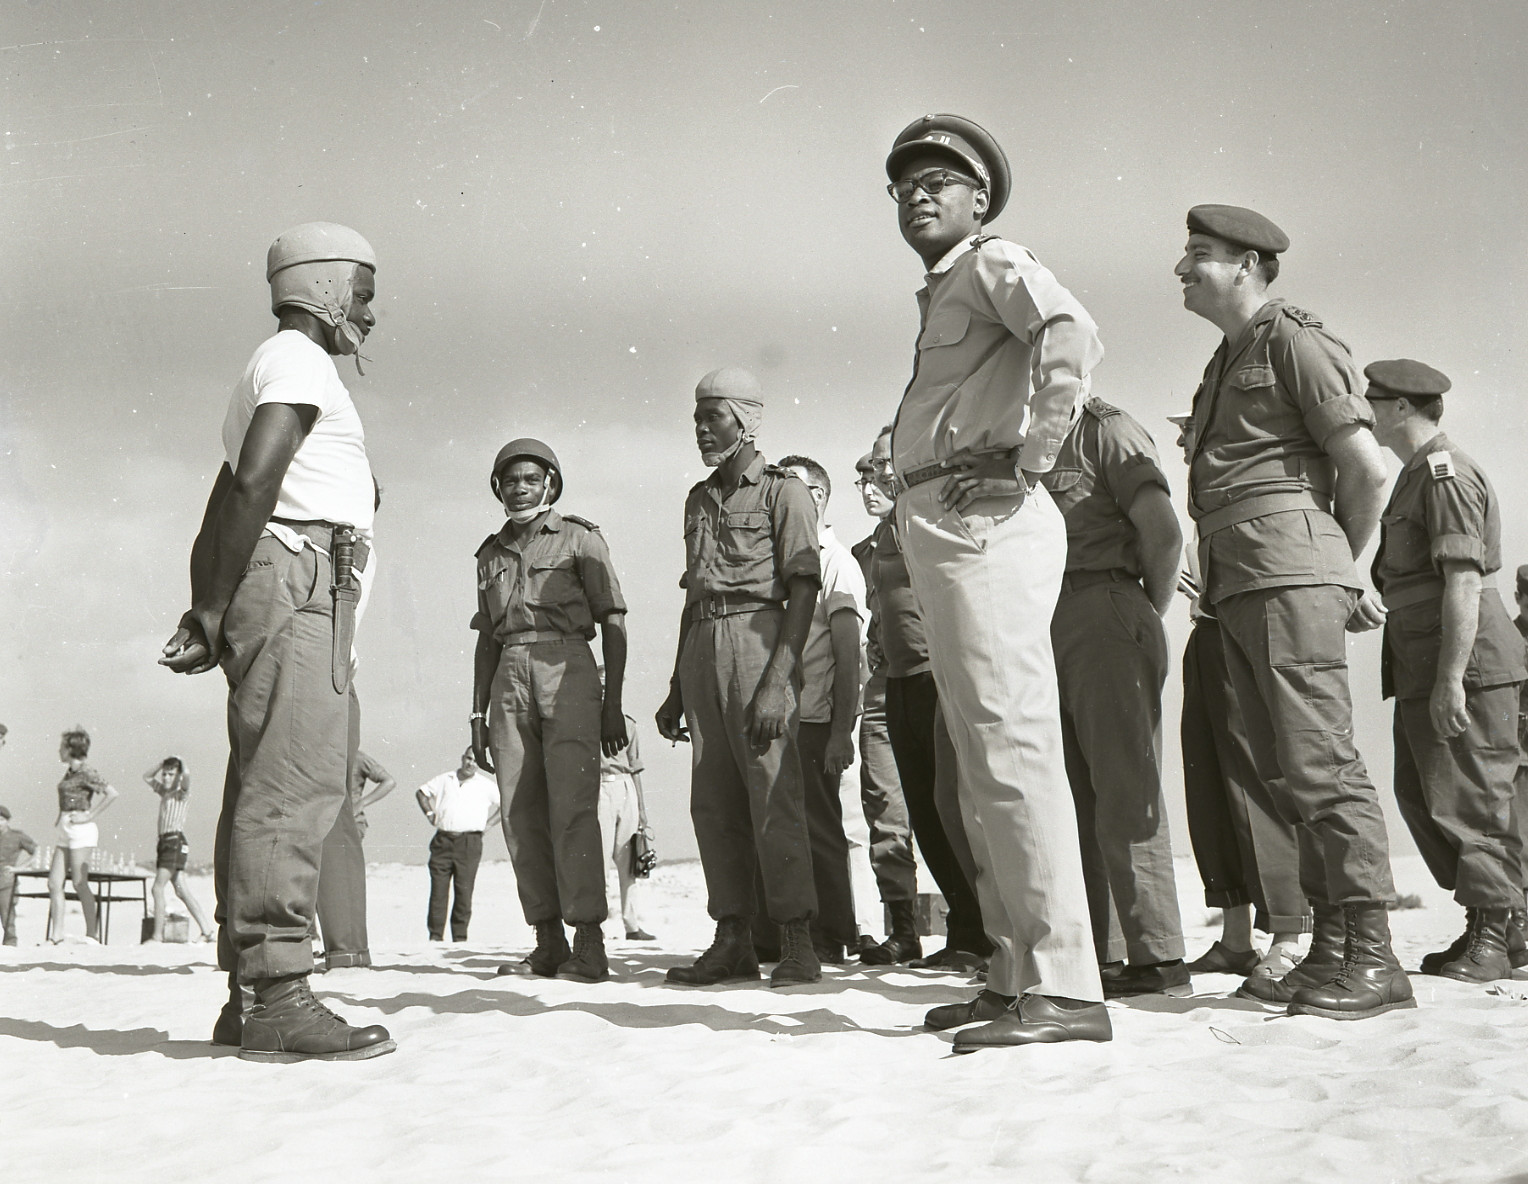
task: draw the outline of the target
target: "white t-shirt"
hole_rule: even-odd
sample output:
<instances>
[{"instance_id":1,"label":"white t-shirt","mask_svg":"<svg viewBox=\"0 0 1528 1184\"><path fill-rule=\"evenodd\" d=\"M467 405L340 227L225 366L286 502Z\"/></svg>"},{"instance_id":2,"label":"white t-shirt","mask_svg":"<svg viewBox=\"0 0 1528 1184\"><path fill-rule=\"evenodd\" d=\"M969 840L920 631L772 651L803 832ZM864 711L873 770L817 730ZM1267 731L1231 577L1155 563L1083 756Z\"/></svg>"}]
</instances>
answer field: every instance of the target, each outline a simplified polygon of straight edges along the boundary
<instances>
[{"instance_id":1,"label":"white t-shirt","mask_svg":"<svg viewBox=\"0 0 1528 1184\"><path fill-rule=\"evenodd\" d=\"M495 781L480 771L464 782L458 780L456 771L449 771L431 779L419 788L433 807L436 829L450 832L483 831L491 814L500 804L500 793Z\"/></svg>"},{"instance_id":2,"label":"white t-shirt","mask_svg":"<svg viewBox=\"0 0 1528 1184\"><path fill-rule=\"evenodd\" d=\"M866 587L862 570L848 548L838 541L831 527L824 524L819 529L822 584L802 654L802 687L800 699L800 720L804 723L832 723L832 688L835 666L830 633L830 617L842 609L853 609L858 619L860 664L859 681L862 688L869 675L865 659L865 644L868 620Z\"/></svg>"},{"instance_id":3,"label":"white t-shirt","mask_svg":"<svg viewBox=\"0 0 1528 1184\"><path fill-rule=\"evenodd\" d=\"M236 470L242 445L256 407L270 403L314 406L318 412L314 425L298 449L284 477L274 516L295 520L352 524L363 538L371 539L374 513L374 490L360 418L328 352L301 332L284 329L257 347L231 398L221 435L229 468Z\"/></svg>"}]
</instances>

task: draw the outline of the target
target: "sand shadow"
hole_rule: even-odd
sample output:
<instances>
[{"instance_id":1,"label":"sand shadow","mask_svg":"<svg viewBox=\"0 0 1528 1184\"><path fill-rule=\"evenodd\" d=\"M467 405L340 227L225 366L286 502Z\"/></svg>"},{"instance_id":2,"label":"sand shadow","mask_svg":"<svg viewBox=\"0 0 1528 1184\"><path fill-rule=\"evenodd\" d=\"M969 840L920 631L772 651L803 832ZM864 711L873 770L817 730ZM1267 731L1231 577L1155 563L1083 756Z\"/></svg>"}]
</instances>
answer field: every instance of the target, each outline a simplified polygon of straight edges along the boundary
<instances>
[{"instance_id":1,"label":"sand shadow","mask_svg":"<svg viewBox=\"0 0 1528 1184\"><path fill-rule=\"evenodd\" d=\"M54 972L71 971L82 971L87 973L138 976L167 975L189 975L201 970L216 970L216 966L202 963L191 965L168 966L129 964L100 965L80 964L62 964L51 962L34 962L30 963L10 963L0 964L0 973L12 973L39 970Z\"/></svg>"},{"instance_id":2,"label":"sand shadow","mask_svg":"<svg viewBox=\"0 0 1528 1184\"><path fill-rule=\"evenodd\" d=\"M522 1018L561 1012L579 1012L591 1015L619 1028L638 1029L672 1028L696 1023L716 1032L752 1031L791 1036L832 1034L856 1032L891 1037L927 1035L921 1029L867 1027L825 1007L785 1014L743 1011L706 1003L634 1003L579 1000L553 1004L527 995L476 988L445 996L407 993L383 1000L342 994L332 996L347 1004L393 1015L415 1006L440 1015L498 1013ZM722 987L698 990L726 990Z\"/></svg>"},{"instance_id":3,"label":"sand shadow","mask_svg":"<svg viewBox=\"0 0 1528 1184\"><path fill-rule=\"evenodd\" d=\"M165 1031L149 1028L122 1030L89 1028L83 1025L59 1027L40 1021L0 1018L0 1035L42 1043L50 1043L61 1049L85 1048L101 1056L127 1056L150 1053L177 1060L209 1059L237 1055L237 1049L216 1046L207 1041L171 1041Z\"/></svg>"},{"instance_id":4,"label":"sand shadow","mask_svg":"<svg viewBox=\"0 0 1528 1184\"><path fill-rule=\"evenodd\" d=\"M1275 1017L1280 1017L1285 1014L1282 1010L1274 1011L1254 1000L1238 998L1233 995L1194 995L1183 997L1176 997L1159 994L1149 994L1108 1000L1110 1004L1130 1009L1157 1013L1182 1015L1203 1009L1231 1011Z\"/></svg>"}]
</instances>

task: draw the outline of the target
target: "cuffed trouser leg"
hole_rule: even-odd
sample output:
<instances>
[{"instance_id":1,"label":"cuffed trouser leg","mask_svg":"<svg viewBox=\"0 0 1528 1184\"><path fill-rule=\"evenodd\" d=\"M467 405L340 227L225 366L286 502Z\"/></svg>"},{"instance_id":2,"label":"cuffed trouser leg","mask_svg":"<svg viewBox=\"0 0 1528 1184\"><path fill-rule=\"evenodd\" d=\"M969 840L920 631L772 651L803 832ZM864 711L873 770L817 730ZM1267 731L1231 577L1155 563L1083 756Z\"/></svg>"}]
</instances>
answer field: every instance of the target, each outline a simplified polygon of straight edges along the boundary
<instances>
[{"instance_id":1,"label":"cuffed trouser leg","mask_svg":"<svg viewBox=\"0 0 1528 1184\"><path fill-rule=\"evenodd\" d=\"M1513 833L1513 779L1518 759L1516 724L1518 688L1514 685L1465 692L1469 723L1464 732L1451 739L1440 738L1432 724L1428 699L1397 699L1394 712L1395 788L1398 806L1420 852L1439 885L1453 892L1458 903L1466 907L1515 908L1523 906L1518 862Z\"/></svg>"},{"instance_id":2,"label":"cuffed trouser leg","mask_svg":"<svg viewBox=\"0 0 1528 1184\"><path fill-rule=\"evenodd\" d=\"M949 765L953 765L953 749L939 719L937 691L931 671L913 675L888 679L886 704L888 731L911 824L921 854L947 905L946 938L952 947L984 955L990 951L972 881L964 871L936 799L937 763L940 746L936 733L942 735ZM969 853L962 822L959 827L960 845ZM947 777L952 785L956 782L952 767Z\"/></svg>"},{"instance_id":3,"label":"cuffed trouser leg","mask_svg":"<svg viewBox=\"0 0 1528 1184\"><path fill-rule=\"evenodd\" d=\"M334 690L332 678L333 610L329 556L306 546L296 554L269 536L259 539L223 619L226 648L221 663L229 683L228 721L230 756L215 851L220 965L245 981L312 972L311 945L322 847L347 794L350 697Z\"/></svg>"},{"instance_id":4,"label":"cuffed trouser leg","mask_svg":"<svg viewBox=\"0 0 1528 1184\"><path fill-rule=\"evenodd\" d=\"M587 642L579 641L542 641L504 647L492 686L490 734L503 808L502 821L526 922L532 925L559 919L569 924L602 923L607 914L598 812L601 692L597 668Z\"/></svg>"},{"instance_id":5,"label":"cuffed trouser leg","mask_svg":"<svg viewBox=\"0 0 1528 1184\"><path fill-rule=\"evenodd\" d=\"M689 630L680 664L681 692L692 742L691 812L708 892L710 917L753 917L759 910L754 876L761 878L768 917L778 924L816 915L817 908L797 740L799 689L793 678L788 687L791 706L785 734L757 752L749 740L747 714L783 625L784 610L771 609L694 623Z\"/></svg>"},{"instance_id":6,"label":"cuffed trouser leg","mask_svg":"<svg viewBox=\"0 0 1528 1184\"><path fill-rule=\"evenodd\" d=\"M987 988L1009 996L1029 992L1087 1000L1103 999L1088 915L1074 808L1063 759L1058 693L1049 625L1059 591L1067 547L1063 518L1043 486L1023 497L981 499L963 515L943 509L937 501L938 482L928 482L899 497L897 512L910 578L924 624L944 718L957 755L960 799L978 875L976 888L993 950Z\"/></svg>"},{"instance_id":7,"label":"cuffed trouser leg","mask_svg":"<svg viewBox=\"0 0 1528 1184\"><path fill-rule=\"evenodd\" d=\"M348 791L352 770L347 767L347 792L323 846L316 907L319 926L326 953L358 953L370 951L367 927L366 869L362 831L353 810L353 801ZM350 714L348 749L353 766L359 741L360 710L353 683L349 690Z\"/></svg>"},{"instance_id":8,"label":"cuffed trouser leg","mask_svg":"<svg viewBox=\"0 0 1528 1184\"><path fill-rule=\"evenodd\" d=\"M859 735L859 802L869 830L869 855L880 899L885 903L915 900L917 892L915 863L910 822L888 732L886 709L886 678L876 674L866 686Z\"/></svg>"},{"instance_id":9,"label":"cuffed trouser leg","mask_svg":"<svg viewBox=\"0 0 1528 1184\"><path fill-rule=\"evenodd\" d=\"M818 905L812 928L815 936L853 948L858 938L849 862L849 846L845 831L840 794L841 776L827 774L823 766L831 726L826 723L801 723L799 727L798 739L813 876Z\"/></svg>"},{"instance_id":10,"label":"cuffed trouser leg","mask_svg":"<svg viewBox=\"0 0 1528 1184\"><path fill-rule=\"evenodd\" d=\"M1096 584L1061 596L1052 623L1062 715L1067 769L1080 812L1090 809L1097 852L1129 961L1144 964L1180 959L1184 952L1170 833L1160 775L1161 695L1167 672L1166 636L1159 618L1139 582L1118 581Z\"/></svg>"},{"instance_id":11,"label":"cuffed trouser leg","mask_svg":"<svg viewBox=\"0 0 1528 1184\"><path fill-rule=\"evenodd\" d=\"M1354 744L1351 701L1348 682L1345 628L1358 594L1333 584L1253 590L1228 596L1214 605L1221 624L1228 668L1261 778L1274 786L1281 772L1292 813L1308 826L1321 846L1326 901L1335 904L1385 901L1394 894L1383 815L1373 783Z\"/></svg>"}]
</instances>

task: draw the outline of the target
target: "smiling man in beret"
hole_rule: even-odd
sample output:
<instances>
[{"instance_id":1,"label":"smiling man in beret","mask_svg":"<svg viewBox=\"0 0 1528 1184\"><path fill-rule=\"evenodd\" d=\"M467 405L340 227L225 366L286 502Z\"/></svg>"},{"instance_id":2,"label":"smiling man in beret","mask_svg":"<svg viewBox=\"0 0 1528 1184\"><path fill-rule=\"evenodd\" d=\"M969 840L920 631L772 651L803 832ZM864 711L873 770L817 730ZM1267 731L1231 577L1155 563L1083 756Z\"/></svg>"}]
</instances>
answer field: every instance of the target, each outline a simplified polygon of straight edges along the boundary
<instances>
[{"instance_id":1,"label":"smiling man in beret","mask_svg":"<svg viewBox=\"0 0 1528 1184\"><path fill-rule=\"evenodd\" d=\"M1012 176L1004 153L986 129L957 115L930 115L914 121L897 136L885 165L902 235L925 266L916 362L893 427L892 456L899 487L896 525L927 636L933 674L959 771L958 796L976 868L976 888L988 934L994 945L985 988L975 1000L933 1008L925 1022L934 1029L962 1028L953 1045L958 1053L994 1046L1112 1038L1093 946L1076 817L1064 761L1058 685L1049 626L1067 558L1067 535L1061 512L1039 479L1052 468L1102 352L1093 320L1072 294L1025 248L982 232L1008 202Z\"/></svg>"},{"instance_id":2,"label":"smiling man in beret","mask_svg":"<svg viewBox=\"0 0 1528 1184\"><path fill-rule=\"evenodd\" d=\"M1176 266L1186 307L1224 332L1194 398L1188 501L1198 529L1204 600L1220 619L1227 662L1262 779L1283 788L1285 812L1310 826L1322 850L1324 893L1313 901L1315 935L1306 958L1280 980L1250 978L1239 993L1333 1019L1359 1019L1415 1004L1412 990L1391 949L1385 903L1394 892L1379 796L1354 743L1344 632L1377 628L1384 611L1360 579L1354 562L1378 525L1386 472L1358 371L1346 346L1316 317L1267 294L1290 240L1280 228L1255 210L1203 204L1188 211L1186 251Z\"/></svg>"},{"instance_id":3,"label":"smiling man in beret","mask_svg":"<svg viewBox=\"0 0 1528 1184\"><path fill-rule=\"evenodd\" d=\"M1522 645L1492 579L1501 566L1499 502L1483 470L1439 430L1448 378L1424 363L1404 359L1374 362L1364 370L1378 439L1403 465L1385 512L1372 575L1389 611L1384 634L1382 693L1394 697L1395 793L1403 817L1434 878L1466 908L1467 929L1448 949L1424 957L1422 971L1477 984L1511 976L1507 930L1511 913L1523 905L1518 839L1511 820L1518 753L1516 722L1519 686L1528 676Z\"/></svg>"}]
</instances>

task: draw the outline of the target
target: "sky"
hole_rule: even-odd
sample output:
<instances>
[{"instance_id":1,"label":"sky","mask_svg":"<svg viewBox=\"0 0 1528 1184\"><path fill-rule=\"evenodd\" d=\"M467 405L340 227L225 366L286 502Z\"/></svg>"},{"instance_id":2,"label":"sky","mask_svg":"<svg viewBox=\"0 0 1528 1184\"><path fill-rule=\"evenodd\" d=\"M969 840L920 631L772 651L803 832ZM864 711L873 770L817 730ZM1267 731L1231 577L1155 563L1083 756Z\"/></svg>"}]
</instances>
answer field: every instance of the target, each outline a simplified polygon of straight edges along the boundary
<instances>
[{"instance_id":1,"label":"sky","mask_svg":"<svg viewBox=\"0 0 1528 1184\"><path fill-rule=\"evenodd\" d=\"M396 775L398 795L372 809L369 859L422 861L430 832L409 791L455 763L469 732L475 546L503 520L486 482L496 449L521 434L544 438L564 461L567 509L602 525L631 605L627 710L640 722L660 855L691 856L687 751L660 741L651 725L674 659L685 490L704 476L688 422L697 378L723 363L753 368L766 389L762 450L815 456L838 483L827 517L850 543L871 529L852 488L853 463L892 414L910 370L923 266L898 236L882 162L897 131L929 110L974 117L1005 145L1015 194L991 230L1029 246L1091 310L1107 351L1092 388L1152 429L1182 510L1183 470L1165 414L1187 405L1219 332L1182 309L1175 276L1188 206L1205 201L1254 206L1292 239L1275 292L1320 316L1358 358L1419 357L1453 377L1444 427L1491 474L1504 505L1505 578L1528 554L1523 355L1528 7L1515 2L870 3L261 2L227 5L149 0L0 7L0 307L0 718L11 730L0 760L0 800L44 843L56 813L58 733L80 723L95 737L91 760L125 795L101 820L103 850L150 855L156 803L139 776L167 753L183 755L193 773L192 858L208 860L226 751L221 676L173 677L154 662L187 602L187 555L221 457L218 434L229 394L254 347L273 330L262 267L269 240L292 224L321 218L353 225L377 248L377 320L364 379L342 362L385 496L377 527L378 582L358 639L364 747ZM1389 708L1378 701L1378 635L1351 643L1359 745L1389 801ZM1187 851L1175 739L1179 670L1168 680L1166 765L1177 849ZM1181 605L1167 622L1175 653L1188 632ZM1391 809L1396 849L1410 848Z\"/></svg>"}]
</instances>

